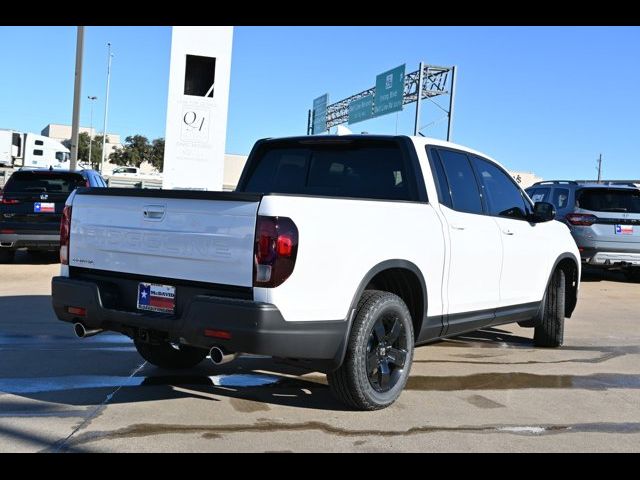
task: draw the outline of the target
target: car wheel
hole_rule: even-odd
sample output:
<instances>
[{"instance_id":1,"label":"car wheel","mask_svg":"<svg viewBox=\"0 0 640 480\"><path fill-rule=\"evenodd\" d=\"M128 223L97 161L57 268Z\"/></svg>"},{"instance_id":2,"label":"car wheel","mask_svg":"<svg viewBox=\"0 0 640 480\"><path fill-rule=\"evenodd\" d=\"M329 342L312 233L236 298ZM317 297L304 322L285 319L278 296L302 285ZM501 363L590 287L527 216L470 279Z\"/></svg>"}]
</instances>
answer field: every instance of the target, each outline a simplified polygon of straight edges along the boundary
<instances>
[{"instance_id":1,"label":"car wheel","mask_svg":"<svg viewBox=\"0 0 640 480\"><path fill-rule=\"evenodd\" d=\"M181 369L190 368L200 363L207 355L207 350L183 345L175 346L168 342L156 344L135 340L134 343L137 350L144 359L150 363L158 367L168 369Z\"/></svg>"},{"instance_id":2,"label":"car wheel","mask_svg":"<svg viewBox=\"0 0 640 480\"><path fill-rule=\"evenodd\" d=\"M329 386L334 396L343 403L358 410L374 410L386 407L393 403L399 396L407 382L412 362L414 346L414 336L412 320L409 310L401 298L394 294L382 291L366 290L360 300L349 336L344 362L340 367L327 375Z\"/></svg>"},{"instance_id":3,"label":"car wheel","mask_svg":"<svg viewBox=\"0 0 640 480\"><path fill-rule=\"evenodd\" d=\"M541 322L535 327L534 334L534 345L540 347L558 347L562 345L563 340L565 313L565 275L563 270L559 268L554 273L545 293L543 309Z\"/></svg>"},{"instance_id":4,"label":"car wheel","mask_svg":"<svg viewBox=\"0 0 640 480\"><path fill-rule=\"evenodd\" d=\"M13 250L0 249L0 264L5 264L12 263L14 259L15 255L15 251Z\"/></svg>"},{"instance_id":5,"label":"car wheel","mask_svg":"<svg viewBox=\"0 0 640 480\"><path fill-rule=\"evenodd\" d=\"M636 267L630 267L632 268L625 269L623 272L627 281L631 282L640 281L640 268Z\"/></svg>"}]
</instances>

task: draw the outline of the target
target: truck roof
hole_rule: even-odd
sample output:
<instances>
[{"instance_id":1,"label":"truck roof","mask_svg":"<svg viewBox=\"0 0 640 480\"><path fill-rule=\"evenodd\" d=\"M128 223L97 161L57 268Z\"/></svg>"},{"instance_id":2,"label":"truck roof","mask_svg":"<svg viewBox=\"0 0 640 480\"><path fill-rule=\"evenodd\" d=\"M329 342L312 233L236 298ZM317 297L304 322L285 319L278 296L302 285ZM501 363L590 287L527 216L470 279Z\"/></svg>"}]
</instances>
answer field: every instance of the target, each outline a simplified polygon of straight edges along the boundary
<instances>
[{"instance_id":1,"label":"truck roof","mask_svg":"<svg viewBox=\"0 0 640 480\"><path fill-rule=\"evenodd\" d=\"M423 136L395 135L377 134L352 134L350 135L311 135L267 138L261 139L264 141L272 141L276 142L280 141L306 143L338 143L342 141L346 143L351 140L361 139L380 140L390 140L398 138L410 138L414 144L422 146L431 145L450 148L459 150L486 158L504 168L503 164L486 154L463 145L435 138Z\"/></svg>"}]
</instances>

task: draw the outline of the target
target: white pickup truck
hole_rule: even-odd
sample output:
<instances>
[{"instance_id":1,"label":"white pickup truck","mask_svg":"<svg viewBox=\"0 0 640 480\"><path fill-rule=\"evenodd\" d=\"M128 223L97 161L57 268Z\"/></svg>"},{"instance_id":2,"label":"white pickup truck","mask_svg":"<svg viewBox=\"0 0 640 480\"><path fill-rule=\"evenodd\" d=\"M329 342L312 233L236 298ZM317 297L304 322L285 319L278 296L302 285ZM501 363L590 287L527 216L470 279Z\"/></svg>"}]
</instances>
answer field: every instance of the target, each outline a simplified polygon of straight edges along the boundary
<instances>
[{"instance_id":1,"label":"white pickup truck","mask_svg":"<svg viewBox=\"0 0 640 480\"><path fill-rule=\"evenodd\" d=\"M564 318L570 317L576 305L580 274L580 255L566 225L553 220L555 211L550 203L533 203L499 164L483 154L455 144L422 137L355 135L268 139L257 142L250 155L235 192L79 188L67 201L61 229L61 275L52 279L52 302L59 320L74 323L77 335L81 337L109 330L131 336L140 354L151 363L163 368L189 368L209 355L215 364L227 361L239 352L268 355L327 373L330 388L337 398L352 408L368 410L386 407L395 401L407 382L415 346L489 326L515 322L535 328L534 343L545 348L562 345Z\"/></svg>"}]
</instances>

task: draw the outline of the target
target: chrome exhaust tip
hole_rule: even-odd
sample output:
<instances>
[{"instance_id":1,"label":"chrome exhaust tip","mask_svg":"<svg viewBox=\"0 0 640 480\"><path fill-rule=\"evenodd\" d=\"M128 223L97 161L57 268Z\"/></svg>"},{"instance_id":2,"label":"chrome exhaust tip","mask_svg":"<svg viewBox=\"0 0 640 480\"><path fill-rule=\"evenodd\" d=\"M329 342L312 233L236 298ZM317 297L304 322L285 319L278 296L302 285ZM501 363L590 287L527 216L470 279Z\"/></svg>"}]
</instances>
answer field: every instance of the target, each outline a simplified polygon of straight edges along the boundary
<instances>
[{"instance_id":1,"label":"chrome exhaust tip","mask_svg":"<svg viewBox=\"0 0 640 480\"><path fill-rule=\"evenodd\" d=\"M215 346L210 349L209 354L211 361L216 365L220 365L228 363L232 361L237 357L237 353L227 353L220 347Z\"/></svg>"},{"instance_id":2,"label":"chrome exhaust tip","mask_svg":"<svg viewBox=\"0 0 640 480\"><path fill-rule=\"evenodd\" d=\"M87 329L81 322L76 322L74 325L74 331L75 335L79 338L84 338L96 335L104 331L101 329Z\"/></svg>"}]
</instances>

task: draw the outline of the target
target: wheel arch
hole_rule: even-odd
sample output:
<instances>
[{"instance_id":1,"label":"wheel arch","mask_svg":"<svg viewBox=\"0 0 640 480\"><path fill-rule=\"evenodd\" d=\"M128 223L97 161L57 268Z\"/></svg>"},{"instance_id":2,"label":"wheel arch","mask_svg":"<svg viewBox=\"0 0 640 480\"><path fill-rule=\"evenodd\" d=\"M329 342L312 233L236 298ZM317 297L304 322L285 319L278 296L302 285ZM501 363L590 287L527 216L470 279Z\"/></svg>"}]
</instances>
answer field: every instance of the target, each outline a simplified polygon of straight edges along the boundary
<instances>
[{"instance_id":1,"label":"wheel arch","mask_svg":"<svg viewBox=\"0 0 640 480\"><path fill-rule=\"evenodd\" d=\"M558 256L549 275L548 285L553 275L558 268L562 269L565 275L565 317L570 318L577 304L577 295L579 283L579 262L575 255L569 252L565 252Z\"/></svg>"},{"instance_id":2,"label":"wheel arch","mask_svg":"<svg viewBox=\"0 0 640 480\"><path fill-rule=\"evenodd\" d=\"M358 302L364 291L369 288L388 291L401 297L411 312L414 329L414 340L418 338L427 309L427 291L425 279L420 269L411 261L400 259L391 259L379 263L370 269L361 280L355 292L346 317L348 323L343 340L336 359L336 366L342 365L345 354L350 333Z\"/></svg>"}]
</instances>

